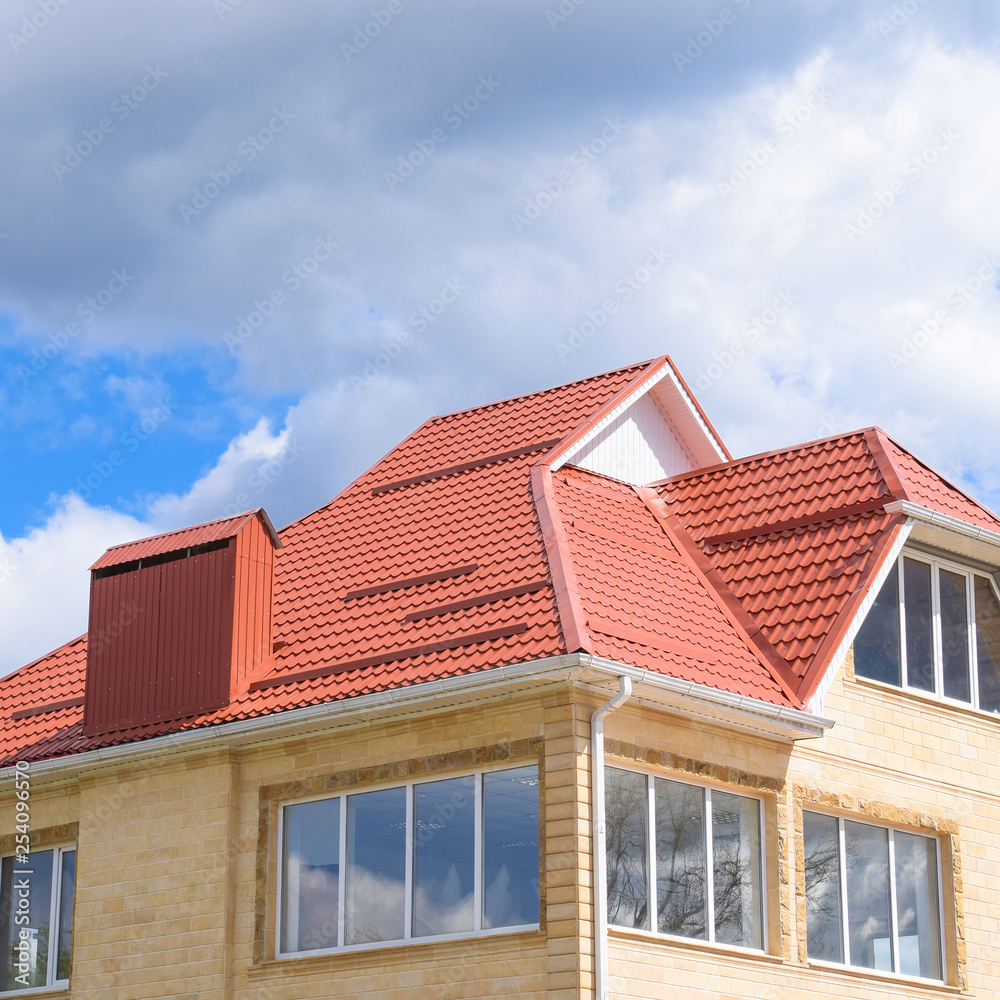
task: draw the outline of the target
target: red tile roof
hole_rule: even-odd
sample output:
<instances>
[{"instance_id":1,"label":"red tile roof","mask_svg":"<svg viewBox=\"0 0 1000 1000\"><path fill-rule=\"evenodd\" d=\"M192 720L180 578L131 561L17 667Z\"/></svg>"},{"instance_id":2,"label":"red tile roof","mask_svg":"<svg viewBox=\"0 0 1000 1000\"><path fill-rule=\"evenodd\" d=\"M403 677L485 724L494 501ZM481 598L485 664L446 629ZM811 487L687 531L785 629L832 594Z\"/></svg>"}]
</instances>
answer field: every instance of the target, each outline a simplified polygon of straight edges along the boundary
<instances>
[{"instance_id":1,"label":"red tile roof","mask_svg":"<svg viewBox=\"0 0 1000 1000\"><path fill-rule=\"evenodd\" d=\"M201 716L85 738L81 728L87 637L81 637L0 681L0 759L37 759L330 701L578 650L778 705L800 706L816 688L902 518L883 511L888 500L905 499L999 530L1000 520L936 475L875 428L734 461L640 488L567 466L554 473L546 463L574 436L636 389L665 362L658 359L571 384L429 420L324 507L284 528L275 571L274 637L285 644L260 664L227 707ZM152 546L187 546L235 529L228 519L153 539ZM94 566L104 566L151 550L149 541L115 547Z\"/></svg>"},{"instance_id":2,"label":"red tile roof","mask_svg":"<svg viewBox=\"0 0 1000 1000\"><path fill-rule=\"evenodd\" d=\"M281 543L265 511L260 508L230 517L110 547L89 569L102 569L153 556L170 553L205 544L235 537L246 523L259 516L275 542L276 547L280 547Z\"/></svg>"}]
</instances>

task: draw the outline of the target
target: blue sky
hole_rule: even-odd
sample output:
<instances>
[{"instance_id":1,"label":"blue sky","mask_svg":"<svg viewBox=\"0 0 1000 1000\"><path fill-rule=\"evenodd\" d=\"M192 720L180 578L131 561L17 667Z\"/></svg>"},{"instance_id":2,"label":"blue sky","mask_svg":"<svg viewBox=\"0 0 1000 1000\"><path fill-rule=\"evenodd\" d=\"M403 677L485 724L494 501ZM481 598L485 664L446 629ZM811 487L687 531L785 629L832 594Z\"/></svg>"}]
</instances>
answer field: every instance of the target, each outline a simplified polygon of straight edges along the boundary
<instances>
[{"instance_id":1,"label":"blue sky","mask_svg":"<svg viewBox=\"0 0 1000 1000\"><path fill-rule=\"evenodd\" d=\"M10 0L0 17L0 190L0 587L1 673L85 630L89 565L107 545L263 503L279 526L320 505L428 415L558 383L664 353L673 355L733 452L741 455L876 423L985 502L1000 509L1000 473L993 433L999 416L1000 219L1000 60L997 5L979 0L613 3L604 0L456 3L179 0L68 2L53 15L37 0Z\"/></svg>"}]
</instances>

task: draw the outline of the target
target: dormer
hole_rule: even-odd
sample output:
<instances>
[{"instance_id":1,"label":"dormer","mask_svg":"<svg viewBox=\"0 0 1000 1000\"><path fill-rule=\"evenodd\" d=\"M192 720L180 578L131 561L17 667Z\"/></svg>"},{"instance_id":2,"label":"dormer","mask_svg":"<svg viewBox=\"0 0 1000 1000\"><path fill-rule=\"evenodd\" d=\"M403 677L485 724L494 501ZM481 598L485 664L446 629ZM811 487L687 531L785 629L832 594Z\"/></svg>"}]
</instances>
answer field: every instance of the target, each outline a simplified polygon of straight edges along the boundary
<instances>
[{"instance_id":1,"label":"dormer","mask_svg":"<svg viewBox=\"0 0 1000 1000\"><path fill-rule=\"evenodd\" d=\"M188 717L225 707L253 669L272 653L274 552L282 545L264 509L108 548L92 567L83 732L89 735Z\"/></svg>"}]
</instances>

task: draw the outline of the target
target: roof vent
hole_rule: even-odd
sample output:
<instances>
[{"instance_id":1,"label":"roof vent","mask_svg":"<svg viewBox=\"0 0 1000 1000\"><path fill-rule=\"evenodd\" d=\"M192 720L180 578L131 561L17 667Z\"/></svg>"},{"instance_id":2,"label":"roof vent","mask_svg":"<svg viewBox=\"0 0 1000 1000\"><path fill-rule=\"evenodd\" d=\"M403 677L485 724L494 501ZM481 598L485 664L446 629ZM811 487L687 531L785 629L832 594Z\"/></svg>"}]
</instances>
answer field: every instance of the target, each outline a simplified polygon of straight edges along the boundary
<instances>
[{"instance_id":1,"label":"roof vent","mask_svg":"<svg viewBox=\"0 0 1000 1000\"><path fill-rule=\"evenodd\" d=\"M92 566L84 718L84 734L92 735L205 713L226 706L252 670L271 654L274 552L282 545L264 509L112 547Z\"/></svg>"}]
</instances>

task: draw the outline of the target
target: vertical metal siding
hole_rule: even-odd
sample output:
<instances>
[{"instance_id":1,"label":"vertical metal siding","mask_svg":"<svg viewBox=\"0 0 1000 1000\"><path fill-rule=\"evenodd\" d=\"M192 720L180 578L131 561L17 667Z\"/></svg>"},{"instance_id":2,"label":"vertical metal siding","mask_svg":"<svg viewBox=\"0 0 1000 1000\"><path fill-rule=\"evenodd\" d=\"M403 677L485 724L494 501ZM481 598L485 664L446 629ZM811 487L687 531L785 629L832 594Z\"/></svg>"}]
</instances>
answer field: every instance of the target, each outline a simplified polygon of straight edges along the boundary
<instances>
[{"instance_id":1,"label":"vertical metal siding","mask_svg":"<svg viewBox=\"0 0 1000 1000\"><path fill-rule=\"evenodd\" d=\"M695 465L650 393L640 398L582 449L568 460L571 464L633 484L640 485L691 470Z\"/></svg>"},{"instance_id":2,"label":"vertical metal siding","mask_svg":"<svg viewBox=\"0 0 1000 1000\"><path fill-rule=\"evenodd\" d=\"M226 705L241 682L271 650L274 551L271 537L258 517L246 522L227 547L92 580L84 726L88 734L197 715Z\"/></svg>"}]
</instances>

